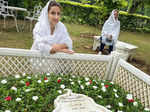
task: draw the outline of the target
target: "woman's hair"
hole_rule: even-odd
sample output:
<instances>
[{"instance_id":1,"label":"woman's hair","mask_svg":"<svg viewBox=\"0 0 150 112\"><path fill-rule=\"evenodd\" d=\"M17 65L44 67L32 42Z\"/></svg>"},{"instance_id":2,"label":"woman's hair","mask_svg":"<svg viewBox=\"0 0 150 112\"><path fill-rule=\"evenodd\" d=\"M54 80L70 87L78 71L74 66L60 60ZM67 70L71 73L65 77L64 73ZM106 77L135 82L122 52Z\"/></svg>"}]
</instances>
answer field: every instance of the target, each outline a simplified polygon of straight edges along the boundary
<instances>
[{"instance_id":1,"label":"woman's hair","mask_svg":"<svg viewBox=\"0 0 150 112\"><path fill-rule=\"evenodd\" d=\"M119 12L119 10L115 9L113 11L117 12L118 14Z\"/></svg>"},{"instance_id":2,"label":"woman's hair","mask_svg":"<svg viewBox=\"0 0 150 112\"><path fill-rule=\"evenodd\" d=\"M48 13L49 11L51 8L51 7L56 6L60 8L61 10L61 5L54 0L50 2L48 8Z\"/></svg>"}]
</instances>

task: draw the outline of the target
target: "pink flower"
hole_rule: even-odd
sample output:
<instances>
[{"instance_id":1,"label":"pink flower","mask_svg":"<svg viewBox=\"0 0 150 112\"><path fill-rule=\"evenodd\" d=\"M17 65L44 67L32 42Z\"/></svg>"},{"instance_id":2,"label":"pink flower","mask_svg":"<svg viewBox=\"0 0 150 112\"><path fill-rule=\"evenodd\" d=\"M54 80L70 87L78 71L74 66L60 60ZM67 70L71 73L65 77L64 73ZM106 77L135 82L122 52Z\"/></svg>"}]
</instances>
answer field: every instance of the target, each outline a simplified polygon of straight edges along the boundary
<instances>
[{"instance_id":1,"label":"pink flower","mask_svg":"<svg viewBox=\"0 0 150 112\"><path fill-rule=\"evenodd\" d=\"M5 98L6 101L10 101L12 99L11 96L9 96Z\"/></svg>"},{"instance_id":2,"label":"pink flower","mask_svg":"<svg viewBox=\"0 0 150 112\"><path fill-rule=\"evenodd\" d=\"M29 86L31 84L28 82L26 82L26 86Z\"/></svg>"},{"instance_id":3,"label":"pink flower","mask_svg":"<svg viewBox=\"0 0 150 112\"><path fill-rule=\"evenodd\" d=\"M59 83L62 81L59 79L56 81Z\"/></svg>"}]
</instances>

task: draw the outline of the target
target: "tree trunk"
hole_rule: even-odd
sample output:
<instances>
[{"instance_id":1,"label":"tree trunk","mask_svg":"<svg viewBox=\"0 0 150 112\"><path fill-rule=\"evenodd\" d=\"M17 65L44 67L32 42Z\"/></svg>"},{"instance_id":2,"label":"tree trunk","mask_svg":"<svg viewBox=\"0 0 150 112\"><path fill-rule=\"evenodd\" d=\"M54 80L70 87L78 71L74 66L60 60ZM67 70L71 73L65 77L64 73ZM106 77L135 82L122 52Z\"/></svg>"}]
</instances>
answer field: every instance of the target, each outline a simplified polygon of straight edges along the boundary
<instances>
[{"instance_id":1,"label":"tree trunk","mask_svg":"<svg viewBox=\"0 0 150 112\"><path fill-rule=\"evenodd\" d=\"M130 0L129 2L128 9L128 13L135 13L137 9L139 6L140 4L141 6L142 1L140 0Z\"/></svg>"}]
</instances>

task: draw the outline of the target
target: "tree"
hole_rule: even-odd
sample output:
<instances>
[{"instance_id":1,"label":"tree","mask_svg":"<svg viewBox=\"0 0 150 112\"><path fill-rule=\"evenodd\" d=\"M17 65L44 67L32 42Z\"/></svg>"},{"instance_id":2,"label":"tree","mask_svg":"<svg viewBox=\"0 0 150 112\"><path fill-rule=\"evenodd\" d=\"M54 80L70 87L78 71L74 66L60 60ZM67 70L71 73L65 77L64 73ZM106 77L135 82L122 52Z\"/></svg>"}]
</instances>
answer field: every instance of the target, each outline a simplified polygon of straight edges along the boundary
<instances>
[{"instance_id":1,"label":"tree","mask_svg":"<svg viewBox=\"0 0 150 112\"><path fill-rule=\"evenodd\" d=\"M150 0L129 0L128 8L128 12L131 13L136 13L140 8L141 12L144 8L144 13L147 6L148 8L150 5Z\"/></svg>"}]
</instances>

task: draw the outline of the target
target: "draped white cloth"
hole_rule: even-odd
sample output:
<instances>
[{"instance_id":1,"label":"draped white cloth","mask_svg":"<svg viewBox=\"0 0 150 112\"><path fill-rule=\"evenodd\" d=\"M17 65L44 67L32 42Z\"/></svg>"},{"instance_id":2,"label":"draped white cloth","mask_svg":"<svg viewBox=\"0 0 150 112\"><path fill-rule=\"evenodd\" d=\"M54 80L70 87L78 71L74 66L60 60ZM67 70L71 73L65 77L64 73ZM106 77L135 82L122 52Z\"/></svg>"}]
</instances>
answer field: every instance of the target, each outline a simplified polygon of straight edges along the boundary
<instances>
[{"instance_id":1,"label":"draped white cloth","mask_svg":"<svg viewBox=\"0 0 150 112\"><path fill-rule=\"evenodd\" d=\"M38 17L38 21L35 26L33 30L33 38L34 40L31 50L39 50L43 53L41 54L50 54L50 50L52 49L52 45L55 44L66 44L70 51L71 49L72 51L72 41L70 37L64 24L61 22L60 21L56 24L55 29L53 35L51 35L50 23L48 19L48 6L51 1L49 1L44 8L43 8L39 18Z\"/></svg>"},{"instance_id":2,"label":"draped white cloth","mask_svg":"<svg viewBox=\"0 0 150 112\"><path fill-rule=\"evenodd\" d=\"M102 30L102 35L101 33L102 39L102 43L105 43L107 45L115 45L118 39L120 31L120 22L117 17L117 19L115 19L114 14L115 10L113 10L111 14L104 24ZM107 35L112 35L112 40L113 41L109 42L106 40L107 38L106 34Z\"/></svg>"}]
</instances>

